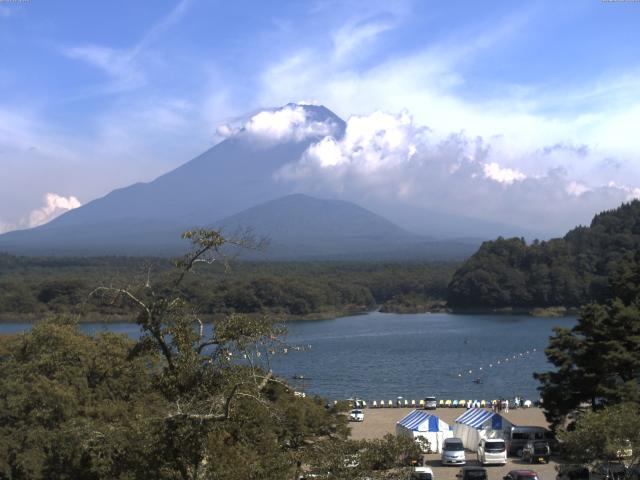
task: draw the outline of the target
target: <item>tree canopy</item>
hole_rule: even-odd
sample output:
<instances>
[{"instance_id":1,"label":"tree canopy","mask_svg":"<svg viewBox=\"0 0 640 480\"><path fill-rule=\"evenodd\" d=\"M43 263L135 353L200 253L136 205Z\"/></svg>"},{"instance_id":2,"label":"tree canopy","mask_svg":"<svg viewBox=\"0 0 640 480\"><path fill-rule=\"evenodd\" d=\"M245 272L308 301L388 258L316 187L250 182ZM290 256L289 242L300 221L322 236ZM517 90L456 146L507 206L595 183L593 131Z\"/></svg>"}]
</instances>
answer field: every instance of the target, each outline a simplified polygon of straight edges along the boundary
<instances>
[{"instance_id":1,"label":"tree canopy","mask_svg":"<svg viewBox=\"0 0 640 480\"><path fill-rule=\"evenodd\" d=\"M564 237L541 242L537 240L528 245L523 238L506 239L502 238L482 244L479 250L456 271L448 288L447 297L449 305L455 308L501 308L505 307L526 308L555 306L578 307L591 301L602 301L611 296L608 279L617 270L628 254L632 254L640 249L640 201L635 200L610 211L606 211L596 215L588 227L580 226L567 233Z\"/></svg>"},{"instance_id":2,"label":"tree canopy","mask_svg":"<svg viewBox=\"0 0 640 480\"><path fill-rule=\"evenodd\" d=\"M559 427L586 402L594 411L599 407L629 402L640 404L640 255L626 257L610 280L611 299L602 303L592 303L584 306L577 324L571 329L556 328L546 352L549 361L557 368L553 371L536 374L536 378L542 383L540 388L548 421Z\"/></svg>"},{"instance_id":3,"label":"tree canopy","mask_svg":"<svg viewBox=\"0 0 640 480\"><path fill-rule=\"evenodd\" d=\"M197 265L224 262L219 249L228 242L216 232L198 231L185 234L195 249L179 262L170 282L157 289L150 275L142 284L119 287L98 286L91 295L115 306L125 302L135 307L142 335L136 343L124 336L107 333L91 336L81 333L72 321L61 319L37 323L30 332L4 337L0 341L0 479L14 480L54 478L88 480L117 479L298 479L303 470L338 479L364 475L374 478L386 478L390 472L401 473L405 459L417 454L417 444L392 437L372 442L355 442L348 439L347 419L340 405L328 407L322 398L300 397L269 369L270 356L281 341L282 328L266 317L231 314L218 319L210 329L199 317L198 309L185 298L181 285Z\"/></svg>"}]
</instances>

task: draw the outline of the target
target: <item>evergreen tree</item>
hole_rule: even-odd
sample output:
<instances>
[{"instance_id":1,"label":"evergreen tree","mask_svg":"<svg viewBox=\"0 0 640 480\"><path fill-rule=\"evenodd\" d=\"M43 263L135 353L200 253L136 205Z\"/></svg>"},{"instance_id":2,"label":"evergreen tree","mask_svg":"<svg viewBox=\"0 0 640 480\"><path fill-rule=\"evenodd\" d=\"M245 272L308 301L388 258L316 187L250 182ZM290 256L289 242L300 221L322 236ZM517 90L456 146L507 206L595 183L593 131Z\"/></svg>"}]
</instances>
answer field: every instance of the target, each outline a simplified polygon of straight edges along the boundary
<instances>
[{"instance_id":1,"label":"evergreen tree","mask_svg":"<svg viewBox=\"0 0 640 480\"><path fill-rule=\"evenodd\" d=\"M534 375L542 383L540 388L547 418L554 426L562 425L568 416L575 413L586 401L593 411L602 406L630 402L640 403L640 256L628 257L610 281L610 290L614 297L604 304L591 303L583 307L577 325L571 329L557 328L545 353L549 360L558 370Z\"/></svg>"}]
</instances>

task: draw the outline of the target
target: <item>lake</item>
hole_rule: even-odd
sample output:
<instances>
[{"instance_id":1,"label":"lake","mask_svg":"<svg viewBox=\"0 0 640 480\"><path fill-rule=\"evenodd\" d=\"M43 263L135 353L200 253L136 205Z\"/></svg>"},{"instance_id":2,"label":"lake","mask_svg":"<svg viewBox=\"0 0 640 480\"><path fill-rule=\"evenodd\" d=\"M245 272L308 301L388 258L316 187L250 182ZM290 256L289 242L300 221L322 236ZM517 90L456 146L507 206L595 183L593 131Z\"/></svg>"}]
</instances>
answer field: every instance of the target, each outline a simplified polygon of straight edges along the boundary
<instances>
[{"instance_id":1,"label":"lake","mask_svg":"<svg viewBox=\"0 0 640 480\"><path fill-rule=\"evenodd\" d=\"M276 356L272 364L277 373L308 393L323 395L331 399L343 399L356 395L367 400L391 400L399 396L417 400L427 395L453 399L489 399L519 395L533 400L538 398L537 385L531 374L550 369L543 351L554 326L571 327L576 323L575 317L557 318L544 318L516 315L392 314L375 313L318 321L288 322L287 342L293 346L305 346L304 351L289 349L287 354ZM140 333L137 325L126 323L82 324L81 329L90 333L106 330L124 333L134 338ZM29 329L29 323L0 324L0 334ZM293 380L294 375L304 375L304 380Z\"/></svg>"}]
</instances>

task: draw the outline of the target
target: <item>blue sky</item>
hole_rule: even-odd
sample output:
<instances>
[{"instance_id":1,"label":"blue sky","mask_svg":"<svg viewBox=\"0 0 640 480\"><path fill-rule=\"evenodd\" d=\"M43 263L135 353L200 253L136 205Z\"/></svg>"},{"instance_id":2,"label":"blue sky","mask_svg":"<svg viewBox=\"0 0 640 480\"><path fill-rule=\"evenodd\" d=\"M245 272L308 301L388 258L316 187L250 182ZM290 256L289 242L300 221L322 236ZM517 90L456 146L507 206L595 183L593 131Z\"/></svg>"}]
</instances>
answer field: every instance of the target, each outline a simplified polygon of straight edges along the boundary
<instances>
[{"instance_id":1,"label":"blue sky","mask_svg":"<svg viewBox=\"0 0 640 480\"><path fill-rule=\"evenodd\" d=\"M384 1L250 1L218 2L201 0L109 1L32 1L0 3L0 230L29 225L31 213L41 211L47 192L84 203L135 181L148 181L186 161L222 139L216 133L218 125L238 122L262 109L303 100L320 102L347 120L352 115L367 116L378 110L397 115L407 110L416 126L426 126L434 133L431 142L461 133L468 139L482 138L492 157L486 162L498 193L510 201L542 201L544 190L532 197L531 189L548 187L549 178L561 171L562 187L580 199L552 228L584 221L595 210L640 195L640 140L636 130L640 122L640 3L592 0L542 1ZM476 216L509 217L509 210L487 207ZM44 212L58 213L73 203L61 201ZM538 180L523 193L523 179ZM511 196L515 178L519 189ZM466 205L452 206L458 212Z\"/></svg>"}]
</instances>

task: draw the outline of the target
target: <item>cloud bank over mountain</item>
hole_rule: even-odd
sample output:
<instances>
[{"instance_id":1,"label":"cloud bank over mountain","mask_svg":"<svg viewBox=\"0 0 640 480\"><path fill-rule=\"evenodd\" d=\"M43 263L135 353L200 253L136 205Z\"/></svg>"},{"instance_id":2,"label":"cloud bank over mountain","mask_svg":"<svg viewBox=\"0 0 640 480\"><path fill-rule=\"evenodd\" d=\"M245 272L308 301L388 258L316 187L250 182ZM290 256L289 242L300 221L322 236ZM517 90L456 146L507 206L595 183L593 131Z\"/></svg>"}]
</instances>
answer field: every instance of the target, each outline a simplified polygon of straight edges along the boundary
<instances>
[{"instance_id":1,"label":"cloud bank over mountain","mask_svg":"<svg viewBox=\"0 0 640 480\"><path fill-rule=\"evenodd\" d=\"M485 219L499 220L557 234L567 226L567 219L585 223L597 211L640 196L640 189L610 181L604 182L577 180L562 166L551 167L541 173L538 169L522 170L506 166L503 161L511 156L511 163L520 163L506 152L502 143L477 136L472 138L462 132L441 138L426 126L418 125L407 110L396 115L377 111L365 116L353 116L347 119L344 137L338 138L328 135L308 148L297 162L286 165L273 174L278 181L294 186L296 190L314 194L327 194L364 203L373 207L386 203L438 210ZM552 146L523 153L523 165L532 164L536 158L544 159L565 147ZM280 138L290 138L296 131L308 129L297 122L288 135L280 131ZM584 157L592 154L587 147L569 149L571 153Z\"/></svg>"}]
</instances>

